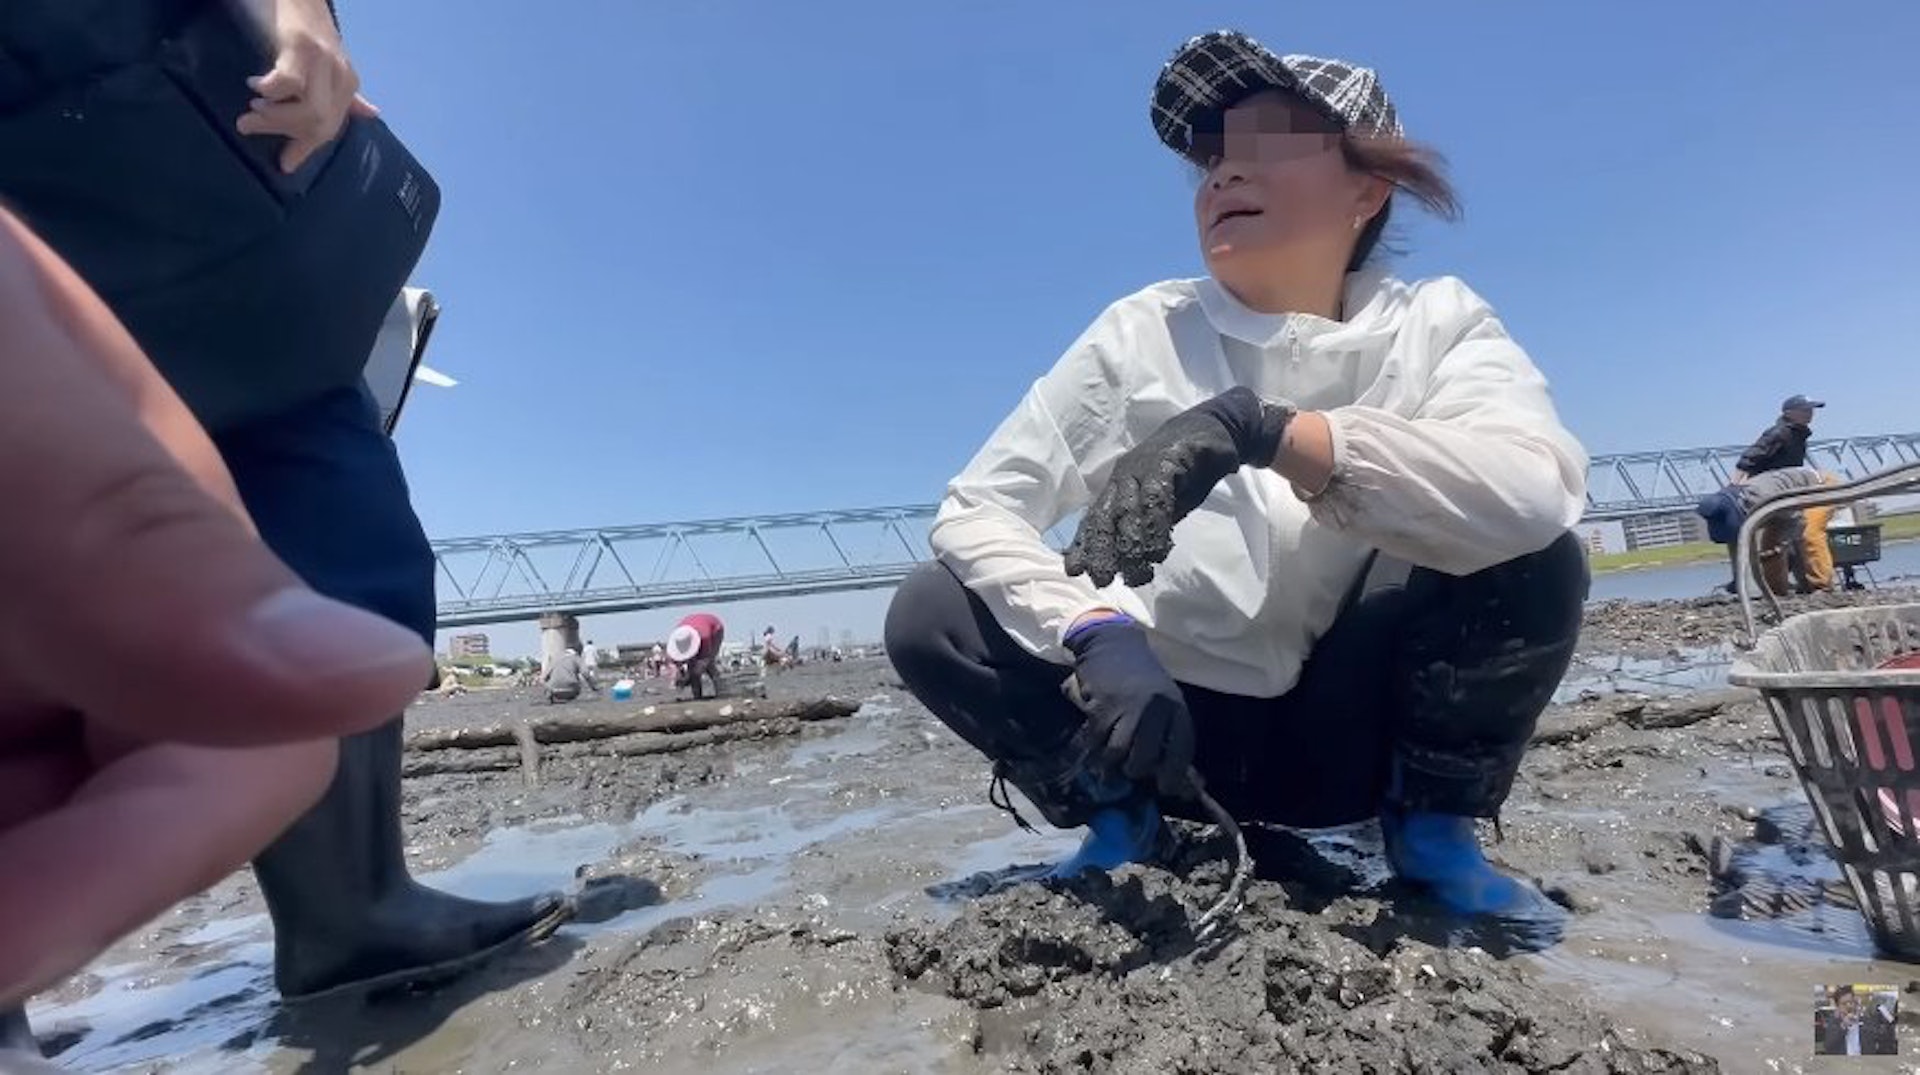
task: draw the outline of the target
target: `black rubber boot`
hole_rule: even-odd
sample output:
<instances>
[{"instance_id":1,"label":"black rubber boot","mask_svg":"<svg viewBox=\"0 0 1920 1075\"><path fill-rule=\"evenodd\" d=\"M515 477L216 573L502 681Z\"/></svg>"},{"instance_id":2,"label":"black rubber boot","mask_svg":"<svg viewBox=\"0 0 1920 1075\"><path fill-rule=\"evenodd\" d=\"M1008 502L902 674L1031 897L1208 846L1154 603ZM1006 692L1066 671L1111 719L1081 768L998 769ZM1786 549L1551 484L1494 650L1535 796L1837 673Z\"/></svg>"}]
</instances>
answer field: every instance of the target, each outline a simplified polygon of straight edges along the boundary
<instances>
[{"instance_id":1,"label":"black rubber boot","mask_svg":"<svg viewBox=\"0 0 1920 1075\"><path fill-rule=\"evenodd\" d=\"M398 720L373 731L342 740L338 772L324 799L255 860L254 867L275 926L275 983L286 1000L305 1000L333 994L438 983L474 968L488 959L547 936L572 916L572 903L557 892L503 903L468 900L422 886L410 876L405 862L400 820L402 723Z\"/></svg>"},{"instance_id":2,"label":"black rubber boot","mask_svg":"<svg viewBox=\"0 0 1920 1075\"><path fill-rule=\"evenodd\" d=\"M10 1050L27 1053L37 1058L43 1055L23 1007L0 1010L0 1054ZM0 1071L4 1071L4 1060L0 1060Z\"/></svg>"}]
</instances>

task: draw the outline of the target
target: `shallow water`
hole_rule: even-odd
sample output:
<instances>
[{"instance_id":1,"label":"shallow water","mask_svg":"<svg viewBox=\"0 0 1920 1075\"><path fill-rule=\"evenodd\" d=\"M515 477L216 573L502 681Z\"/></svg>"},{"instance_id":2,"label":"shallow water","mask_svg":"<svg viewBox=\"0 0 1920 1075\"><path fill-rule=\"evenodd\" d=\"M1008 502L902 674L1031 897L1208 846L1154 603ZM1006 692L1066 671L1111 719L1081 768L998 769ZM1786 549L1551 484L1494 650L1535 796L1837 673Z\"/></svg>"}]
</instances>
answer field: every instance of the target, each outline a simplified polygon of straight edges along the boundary
<instances>
[{"instance_id":1,"label":"shallow water","mask_svg":"<svg viewBox=\"0 0 1920 1075\"><path fill-rule=\"evenodd\" d=\"M1553 696L1554 703L1565 703L1580 699L1583 695L1627 693L1651 695L1672 695L1725 686L1735 655L1732 645L1724 643L1712 646L1679 648L1660 658L1582 655L1577 658Z\"/></svg>"},{"instance_id":2,"label":"shallow water","mask_svg":"<svg viewBox=\"0 0 1920 1075\"><path fill-rule=\"evenodd\" d=\"M1731 576L1731 567L1724 558L1715 562L1607 572L1593 577L1590 595L1592 601L1623 599L1650 601L1693 598L1709 594L1725 584ZM1882 584L1897 580L1910 580L1920 575L1920 541L1901 541L1884 544L1881 562L1868 566L1873 578ZM1863 575L1860 580L1864 583L1869 580Z\"/></svg>"}]
</instances>

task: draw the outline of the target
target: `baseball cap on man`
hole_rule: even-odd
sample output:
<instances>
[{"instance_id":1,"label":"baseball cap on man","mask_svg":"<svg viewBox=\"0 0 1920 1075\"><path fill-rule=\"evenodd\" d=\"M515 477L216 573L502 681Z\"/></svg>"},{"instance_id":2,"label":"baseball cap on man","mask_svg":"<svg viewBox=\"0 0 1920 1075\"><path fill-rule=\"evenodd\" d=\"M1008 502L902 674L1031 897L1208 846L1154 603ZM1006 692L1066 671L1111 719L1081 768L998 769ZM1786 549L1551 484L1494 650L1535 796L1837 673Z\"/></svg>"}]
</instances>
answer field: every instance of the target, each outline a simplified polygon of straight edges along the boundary
<instances>
[{"instance_id":1,"label":"baseball cap on man","mask_svg":"<svg viewBox=\"0 0 1920 1075\"><path fill-rule=\"evenodd\" d=\"M1153 91L1150 114L1159 140L1184 157L1193 154L1194 126L1252 94L1265 89L1279 89L1298 96L1350 134L1366 137L1398 137L1403 134L1396 110L1372 70L1345 61L1298 54L1279 56L1241 32L1221 30L1200 35L1185 42L1162 68Z\"/></svg>"},{"instance_id":2,"label":"baseball cap on man","mask_svg":"<svg viewBox=\"0 0 1920 1075\"><path fill-rule=\"evenodd\" d=\"M1813 400L1804 395L1797 394L1785 400L1781 407L1781 411L1808 410L1823 408L1826 404L1822 401Z\"/></svg>"}]
</instances>

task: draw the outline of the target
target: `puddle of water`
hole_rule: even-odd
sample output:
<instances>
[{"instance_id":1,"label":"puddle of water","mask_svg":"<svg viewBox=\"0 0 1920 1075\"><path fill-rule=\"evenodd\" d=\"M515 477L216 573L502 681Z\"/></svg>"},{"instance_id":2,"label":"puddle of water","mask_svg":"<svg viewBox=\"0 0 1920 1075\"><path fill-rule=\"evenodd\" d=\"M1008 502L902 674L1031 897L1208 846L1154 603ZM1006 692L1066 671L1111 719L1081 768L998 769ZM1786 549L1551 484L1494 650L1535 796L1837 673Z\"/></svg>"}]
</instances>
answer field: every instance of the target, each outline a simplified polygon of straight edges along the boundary
<instances>
[{"instance_id":1,"label":"puddle of water","mask_svg":"<svg viewBox=\"0 0 1920 1075\"><path fill-rule=\"evenodd\" d=\"M76 1024L87 1031L80 1041L56 1058L58 1064L76 1071L108 1071L221 1048L222 1044L249 1040L267 1021L276 1003L271 970L272 944L256 942L233 950L230 959L193 977L155 985L150 967L133 963L106 977L95 994L67 1005L30 1006L29 1016L42 1034Z\"/></svg>"},{"instance_id":2,"label":"puddle of water","mask_svg":"<svg viewBox=\"0 0 1920 1075\"><path fill-rule=\"evenodd\" d=\"M700 857L709 863L766 863L745 871L707 876L689 898L625 911L601 923L569 925L566 930L586 937L644 933L673 918L764 902L788 882L787 860L806 847L875 827L897 816L900 809L875 808L832 815L812 824L801 823L781 805L732 810L687 809L683 798L657 803L626 824L542 825L494 830L471 856L444 870L421 876L424 882L473 899L508 898L534 890L571 887L580 866L605 860L636 837L659 840L666 849ZM34 1005L30 1014L42 1034L74 1027L85 1034L57 1060L77 1071L110 1071L164 1060L183 1065L168 1070L244 1070L273 1051L276 1041L263 1036L277 1008L268 920L259 914L208 922L167 947L176 956L181 945L202 946L218 964L196 976L176 980L153 959L92 968L103 984L93 995L65 1005Z\"/></svg>"},{"instance_id":3,"label":"puddle of water","mask_svg":"<svg viewBox=\"0 0 1920 1075\"><path fill-rule=\"evenodd\" d=\"M569 933L583 937L593 937L617 934L643 934L672 919L760 903L775 893L786 880L785 865L773 865L744 873L713 876L704 880L696 894L685 899L632 909L602 923L592 924L577 923L566 928Z\"/></svg>"},{"instance_id":4,"label":"puddle of water","mask_svg":"<svg viewBox=\"0 0 1920 1075\"><path fill-rule=\"evenodd\" d=\"M1734 658L1731 644L1686 648L1660 658L1578 656L1553 697L1555 703L1572 702L1588 691L1604 694L1633 693L1652 695L1676 694L1724 686Z\"/></svg>"},{"instance_id":5,"label":"puddle of water","mask_svg":"<svg viewBox=\"0 0 1920 1075\"><path fill-rule=\"evenodd\" d=\"M263 913L227 919L218 919L208 922L196 929L177 938L173 943L180 945L216 945L267 929L269 919Z\"/></svg>"},{"instance_id":6,"label":"puddle of water","mask_svg":"<svg viewBox=\"0 0 1920 1075\"><path fill-rule=\"evenodd\" d=\"M421 878L425 883L468 898L491 900L518 898L532 891L568 887L580 866L605 859L630 836L630 826L618 826L602 822L567 828L538 827L498 829L489 832L480 848L459 863Z\"/></svg>"},{"instance_id":7,"label":"puddle of water","mask_svg":"<svg viewBox=\"0 0 1920 1075\"><path fill-rule=\"evenodd\" d=\"M887 738L881 729L871 724L863 724L840 733L805 742L795 747L790 754L787 764L795 768L804 768L821 762L868 755L882 750L887 744ZM861 710L863 715L875 708L869 705Z\"/></svg>"},{"instance_id":8,"label":"puddle of water","mask_svg":"<svg viewBox=\"0 0 1920 1075\"><path fill-rule=\"evenodd\" d=\"M872 808L833 815L809 826L797 823L783 806L765 806L731 810L689 809L685 797L676 797L649 806L632 822L633 835L656 841L665 849L696 856L709 861L730 862L770 858L785 858L813 844L876 826L898 815L893 808Z\"/></svg>"},{"instance_id":9,"label":"puddle of water","mask_svg":"<svg viewBox=\"0 0 1920 1075\"><path fill-rule=\"evenodd\" d=\"M1007 832L966 845L960 855L952 860L951 876L960 878L1013 866L1056 862L1071 854L1079 845L1082 834L1076 831L1062 831L1043 828L1038 832L1030 832L1014 827Z\"/></svg>"}]
</instances>

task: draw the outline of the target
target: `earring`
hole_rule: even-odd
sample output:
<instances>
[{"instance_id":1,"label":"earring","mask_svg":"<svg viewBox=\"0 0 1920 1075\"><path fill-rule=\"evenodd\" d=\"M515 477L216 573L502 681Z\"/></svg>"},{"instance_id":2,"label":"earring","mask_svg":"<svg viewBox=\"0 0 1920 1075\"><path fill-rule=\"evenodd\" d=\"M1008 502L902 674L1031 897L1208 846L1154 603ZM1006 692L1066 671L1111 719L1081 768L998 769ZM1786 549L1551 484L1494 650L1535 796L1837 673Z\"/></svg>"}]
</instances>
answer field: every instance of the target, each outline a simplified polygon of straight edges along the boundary
<instances>
[{"instance_id":1,"label":"earring","mask_svg":"<svg viewBox=\"0 0 1920 1075\"><path fill-rule=\"evenodd\" d=\"M1361 230L1364 224L1365 220L1364 216L1355 216L1353 224L1353 229L1356 231Z\"/></svg>"}]
</instances>

